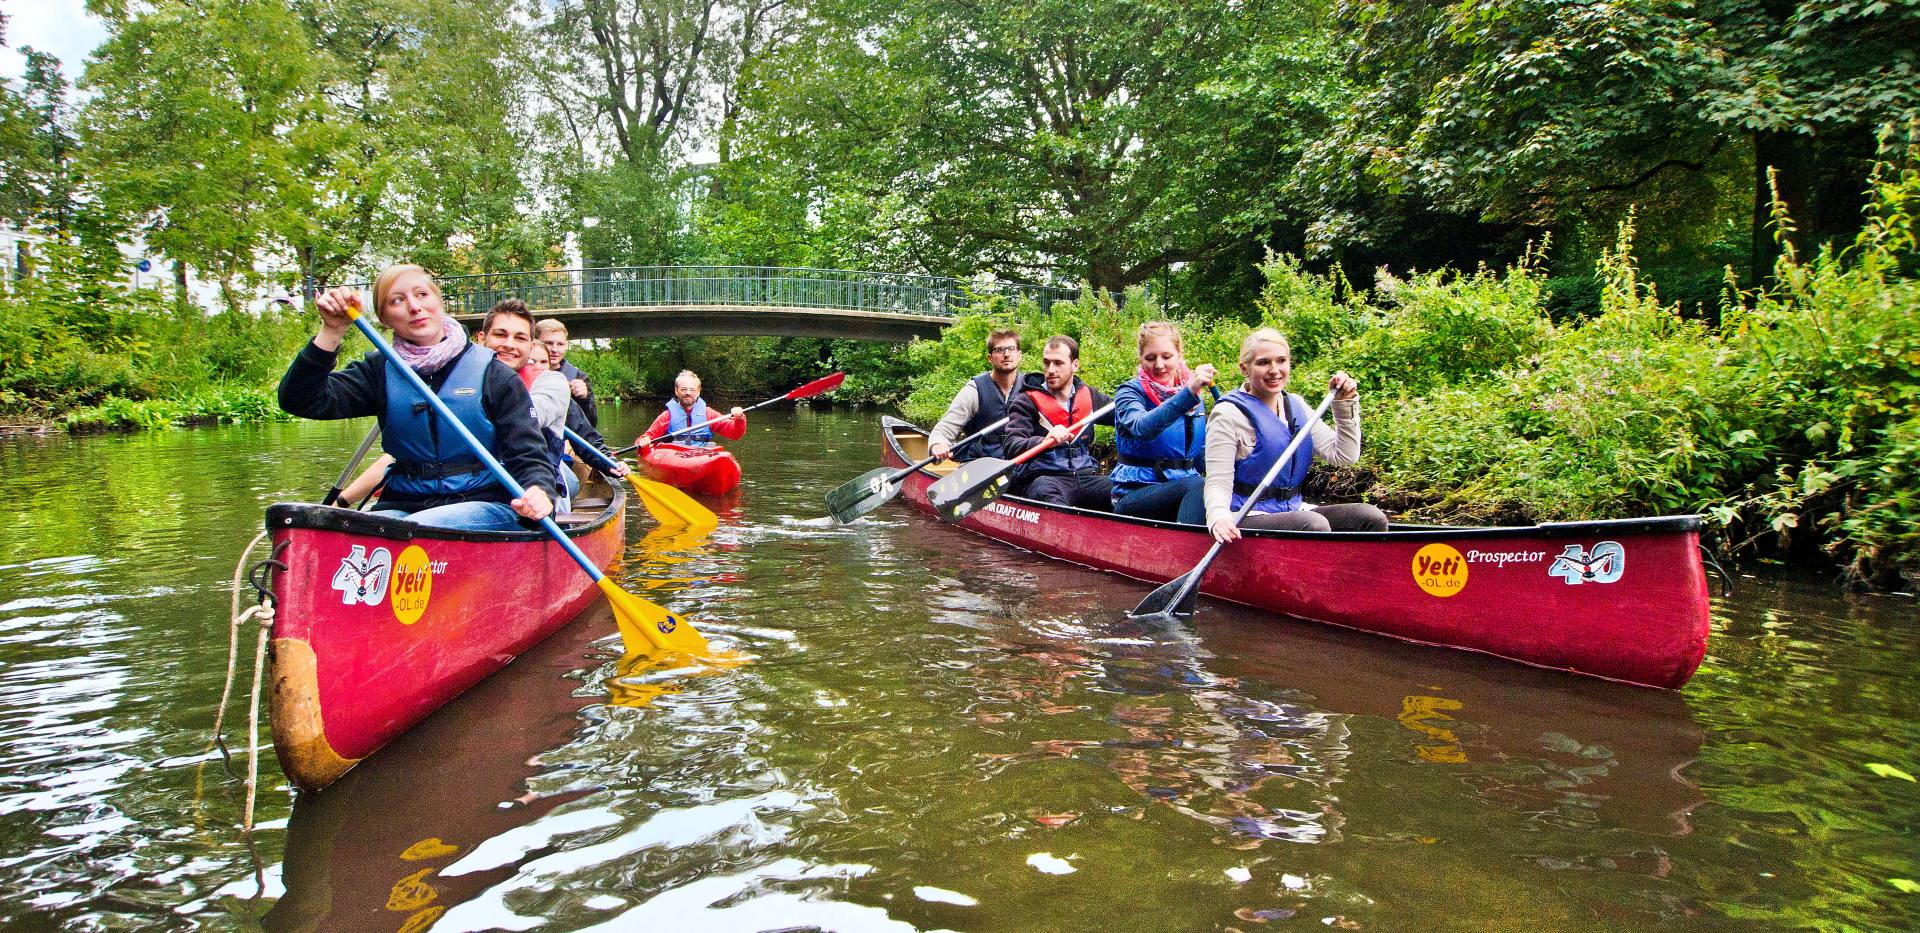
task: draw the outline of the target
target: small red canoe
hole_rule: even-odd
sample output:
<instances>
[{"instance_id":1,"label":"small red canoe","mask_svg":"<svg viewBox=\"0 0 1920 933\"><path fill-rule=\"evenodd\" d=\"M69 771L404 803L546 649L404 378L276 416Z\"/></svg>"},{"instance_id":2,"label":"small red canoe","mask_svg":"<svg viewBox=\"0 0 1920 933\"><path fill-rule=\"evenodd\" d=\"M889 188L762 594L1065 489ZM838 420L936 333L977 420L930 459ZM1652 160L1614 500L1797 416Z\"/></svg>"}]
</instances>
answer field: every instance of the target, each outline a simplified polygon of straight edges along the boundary
<instances>
[{"instance_id":1,"label":"small red canoe","mask_svg":"<svg viewBox=\"0 0 1920 933\"><path fill-rule=\"evenodd\" d=\"M1688 516L1484 528L1396 525L1380 533L1329 533L1249 530L1241 541L1222 550L1200 588L1207 595L1284 614L1417 642L1483 652L1523 663L1648 686L1676 689L1688 680L1704 657L1709 618L1709 590L1698 543L1700 518ZM959 526L1003 543L1157 584L1190 571L1213 542L1203 528L1002 497L966 517ZM907 422L884 418L883 463L897 469L925 456L927 435ZM902 496L931 514L926 491L940 474L922 470L905 479Z\"/></svg>"},{"instance_id":2,"label":"small red canoe","mask_svg":"<svg viewBox=\"0 0 1920 933\"><path fill-rule=\"evenodd\" d=\"M284 773L303 790L318 790L437 709L551 634L601 597L597 587L553 540L541 531L465 532L434 529L347 509L306 504L275 504L266 513L276 559L286 566L272 579L276 610L272 632L271 717L275 745ZM595 565L604 566L617 556L624 542L625 488L591 481L558 522Z\"/></svg>"},{"instance_id":3,"label":"small red canoe","mask_svg":"<svg viewBox=\"0 0 1920 933\"><path fill-rule=\"evenodd\" d=\"M741 477L740 465L732 454L722 447L686 445L669 442L651 445L640 457L649 477L690 492L717 496L730 492L739 485Z\"/></svg>"}]
</instances>

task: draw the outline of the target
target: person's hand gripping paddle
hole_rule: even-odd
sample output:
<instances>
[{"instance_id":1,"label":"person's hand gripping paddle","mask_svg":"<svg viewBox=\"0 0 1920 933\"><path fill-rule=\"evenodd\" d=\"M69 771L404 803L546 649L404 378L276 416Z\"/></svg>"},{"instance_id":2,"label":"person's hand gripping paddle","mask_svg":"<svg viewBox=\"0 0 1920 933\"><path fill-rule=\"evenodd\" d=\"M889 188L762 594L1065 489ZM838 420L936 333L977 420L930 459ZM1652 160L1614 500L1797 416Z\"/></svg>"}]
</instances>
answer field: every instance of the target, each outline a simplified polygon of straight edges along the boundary
<instances>
[{"instance_id":1,"label":"person's hand gripping paddle","mask_svg":"<svg viewBox=\"0 0 1920 933\"><path fill-rule=\"evenodd\" d=\"M708 643L687 618L678 616L655 604L625 592L597 568L562 531L549 514L538 523L592 579L608 599L629 651L644 641L655 649L704 656L709 653ZM346 312L352 323L389 362L386 369L401 373L411 387L424 398L445 425L450 425L479 461L517 498L525 498L526 491L499 462L410 367L395 363L399 358L387 341L364 319L357 296L350 300Z\"/></svg>"},{"instance_id":2,"label":"person's hand gripping paddle","mask_svg":"<svg viewBox=\"0 0 1920 933\"><path fill-rule=\"evenodd\" d=\"M1167 622L1177 617L1191 616L1195 610L1201 579L1224 546L1224 542L1216 540L1193 569L1156 589L1140 602L1130 614L1132 618L1150 621ZM1289 461L1314 424L1320 420L1335 398L1335 391L1329 391L1309 418L1303 421L1295 435L1241 507L1232 517L1233 525L1237 528Z\"/></svg>"},{"instance_id":3,"label":"person's hand gripping paddle","mask_svg":"<svg viewBox=\"0 0 1920 933\"><path fill-rule=\"evenodd\" d=\"M825 496L830 513L837 523L845 524L873 511L896 497L901 488L900 481L938 459L931 455L898 470L883 467L872 470L842 484ZM1003 418L952 444L955 450L1004 427L1009 419Z\"/></svg>"},{"instance_id":4,"label":"person's hand gripping paddle","mask_svg":"<svg viewBox=\"0 0 1920 933\"><path fill-rule=\"evenodd\" d=\"M950 521L959 521L1000 494L1008 483L1008 475L1013 469L1055 446L1057 442L1050 436L1013 459L983 458L969 461L928 488L929 500L941 518ZM1115 406L1110 402L1068 428L1069 434L1075 436L1112 411Z\"/></svg>"}]
</instances>

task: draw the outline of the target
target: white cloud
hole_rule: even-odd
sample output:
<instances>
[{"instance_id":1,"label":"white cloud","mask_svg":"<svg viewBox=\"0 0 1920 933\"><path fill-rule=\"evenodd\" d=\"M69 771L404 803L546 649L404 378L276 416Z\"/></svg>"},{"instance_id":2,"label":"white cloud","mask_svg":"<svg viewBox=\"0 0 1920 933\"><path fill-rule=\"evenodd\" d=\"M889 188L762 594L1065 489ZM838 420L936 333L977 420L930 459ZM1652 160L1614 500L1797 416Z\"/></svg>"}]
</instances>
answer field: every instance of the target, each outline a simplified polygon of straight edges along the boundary
<instances>
[{"instance_id":1,"label":"white cloud","mask_svg":"<svg viewBox=\"0 0 1920 933\"><path fill-rule=\"evenodd\" d=\"M76 79L83 68L86 57L108 37L103 21L86 13L83 0L0 0L0 10L8 19L5 29L6 48L0 50L0 78L17 80L24 74L25 60L18 50L25 45L54 55L62 61L62 70L70 80Z\"/></svg>"}]
</instances>

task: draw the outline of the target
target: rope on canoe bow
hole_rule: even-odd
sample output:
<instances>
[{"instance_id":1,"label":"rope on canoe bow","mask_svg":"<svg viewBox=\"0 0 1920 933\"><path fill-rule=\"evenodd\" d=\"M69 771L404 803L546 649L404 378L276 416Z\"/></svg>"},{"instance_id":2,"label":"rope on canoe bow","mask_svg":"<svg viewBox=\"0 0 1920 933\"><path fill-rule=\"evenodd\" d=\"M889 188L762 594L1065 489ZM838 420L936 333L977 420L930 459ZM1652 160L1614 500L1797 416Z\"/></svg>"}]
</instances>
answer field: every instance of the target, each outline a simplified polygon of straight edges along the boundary
<instances>
[{"instance_id":1,"label":"rope on canoe bow","mask_svg":"<svg viewBox=\"0 0 1920 933\"><path fill-rule=\"evenodd\" d=\"M208 751L218 748L228 771L232 773L231 754L224 743L223 726L236 674L239 645L239 632L248 620L256 621L260 627L256 646L250 700L247 771L245 781L246 795L242 829L251 833L257 793L259 706L262 679L268 643L274 617L274 603L270 587L270 574L275 569L286 570L286 565L278 559L284 543L264 559L248 567L248 559L256 546L268 536L264 530L244 548L233 577L228 654L225 678ZM243 580L256 591L257 604L243 611L239 608Z\"/></svg>"}]
</instances>

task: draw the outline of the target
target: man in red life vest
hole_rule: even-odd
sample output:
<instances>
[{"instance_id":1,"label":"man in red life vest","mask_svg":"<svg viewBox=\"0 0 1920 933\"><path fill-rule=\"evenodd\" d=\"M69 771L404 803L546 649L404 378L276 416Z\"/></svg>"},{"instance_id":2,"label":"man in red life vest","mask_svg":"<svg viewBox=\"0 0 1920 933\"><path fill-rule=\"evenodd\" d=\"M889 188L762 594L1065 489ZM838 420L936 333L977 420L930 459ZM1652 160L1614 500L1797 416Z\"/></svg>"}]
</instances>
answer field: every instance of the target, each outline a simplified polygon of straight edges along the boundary
<instances>
[{"instance_id":1,"label":"man in red life vest","mask_svg":"<svg viewBox=\"0 0 1920 933\"><path fill-rule=\"evenodd\" d=\"M668 401L665 410L636 442L643 451L656 439L670 432L701 425L717 415L709 410L702 397L702 385L698 376L689 370L684 370L675 378L673 398ZM674 442L694 446L716 446L713 439L715 435L731 440L740 440L746 429L744 410L737 406L732 409L727 418L708 427L702 427L674 438Z\"/></svg>"},{"instance_id":2,"label":"man in red life vest","mask_svg":"<svg viewBox=\"0 0 1920 933\"><path fill-rule=\"evenodd\" d=\"M1110 402L1109 397L1078 379L1078 343L1071 337L1057 334L1045 343L1042 373L1026 373L1008 408L1009 424L1005 430L1004 453L1010 459L1053 437L1057 444L1016 469L1009 492L1039 501L1106 511L1111 509L1110 481L1089 451L1093 431L1090 425L1075 433L1068 429ZM1112 425L1111 412L1096 423Z\"/></svg>"}]
</instances>

